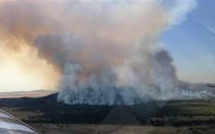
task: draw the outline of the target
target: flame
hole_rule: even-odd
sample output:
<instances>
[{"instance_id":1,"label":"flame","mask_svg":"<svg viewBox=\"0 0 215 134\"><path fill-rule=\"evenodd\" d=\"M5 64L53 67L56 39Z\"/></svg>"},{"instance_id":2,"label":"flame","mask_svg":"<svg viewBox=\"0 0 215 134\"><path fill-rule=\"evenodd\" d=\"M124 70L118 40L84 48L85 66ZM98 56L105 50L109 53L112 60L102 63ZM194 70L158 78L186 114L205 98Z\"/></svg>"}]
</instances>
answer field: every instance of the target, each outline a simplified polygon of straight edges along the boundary
<instances>
[{"instance_id":1,"label":"flame","mask_svg":"<svg viewBox=\"0 0 215 134\"><path fill-rule=\"evenodd\" d=\"M45 60L39 57L36 49L23 40L16 40L10 41L12 40L2 41L1 39L0 44L0 92L26 91L41 90L41 89L46 90L51 90L56 89L59 77L59 74L56 70L53 65L50 64ZM15 44L16 48L12 45Z\"/></svg>"}]
</instances>

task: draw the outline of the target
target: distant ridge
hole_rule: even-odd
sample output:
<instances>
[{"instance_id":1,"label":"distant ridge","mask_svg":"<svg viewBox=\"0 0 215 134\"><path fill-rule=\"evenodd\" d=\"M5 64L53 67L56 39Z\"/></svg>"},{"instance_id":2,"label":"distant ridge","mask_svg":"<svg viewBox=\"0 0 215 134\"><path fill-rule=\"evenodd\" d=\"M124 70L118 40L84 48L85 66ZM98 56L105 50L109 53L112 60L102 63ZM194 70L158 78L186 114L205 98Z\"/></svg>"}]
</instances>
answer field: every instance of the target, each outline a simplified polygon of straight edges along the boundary
<instances>
[{"instance_id":1,"label":"distant ridge","mask_svg":"<svg viewBox=\"0 0 215 134\"><path fill-rule=\"evenodd\" d=\"M50 94L52 94L56 92L57 91L43 90L36 90L34 91L28 91L12 92L1 92L0 94L0 98L14 98L29 97L36 98L49 95Z\"/></svg>"}]
</instances>

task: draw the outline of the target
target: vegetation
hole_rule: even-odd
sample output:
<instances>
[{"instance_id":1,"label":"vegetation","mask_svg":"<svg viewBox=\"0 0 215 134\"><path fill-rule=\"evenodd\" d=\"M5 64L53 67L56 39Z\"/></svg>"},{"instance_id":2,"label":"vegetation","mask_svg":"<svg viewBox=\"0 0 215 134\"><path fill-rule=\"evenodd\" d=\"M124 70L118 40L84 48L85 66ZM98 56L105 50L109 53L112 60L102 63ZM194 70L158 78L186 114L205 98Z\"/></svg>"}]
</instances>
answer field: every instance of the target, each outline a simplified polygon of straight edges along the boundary
<instances>
[{"instance_id":1,"label":"vegetation","mask_svg":"<svg viewBox=\"0 0 215 134\"><path fill-rule=\"evenodd\" d=\"M149 102L144 104L140 104L131 106L101 106L79 105L68 105L60 103L55 100L56 95L51 95L49 96L35 99L31 98L9 99L0 99L1 109L5 110L26 122L30 124L55 124L56 127L68 129L70 128L70 124L77 124L118 125L127 125L163 127L183 128L183 132L190 132L195 133L202 132L215 132L212 126L215 124L215 100L189 100L171 101L167 102L163 101L157 102ZM182 129L178 130L177 128L177 132L182 132ZM41 132L45 134L45 131Z\"/></svg>"}]
</instances>

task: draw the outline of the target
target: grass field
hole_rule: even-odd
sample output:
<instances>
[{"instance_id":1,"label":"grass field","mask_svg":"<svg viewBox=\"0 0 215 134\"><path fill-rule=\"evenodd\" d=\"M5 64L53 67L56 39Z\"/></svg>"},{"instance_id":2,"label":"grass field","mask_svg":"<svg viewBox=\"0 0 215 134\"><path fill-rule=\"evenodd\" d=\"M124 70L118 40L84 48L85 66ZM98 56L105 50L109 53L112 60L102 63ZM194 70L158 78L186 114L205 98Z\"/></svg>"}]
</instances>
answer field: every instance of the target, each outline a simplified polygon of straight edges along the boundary
<instances>
[{"instance_id":1,"label":"grass field","mask_svg":"<svg viewBox=\"0 0 215 134\"><path fill-rule=\"evenodd\" d=\"M215 124L215 99L205 100L186 100L163 102L150 102L148 103L130 106L100 106L78 105L67 105L54 101L54 96L49 96L37 99L39 98L4 99L0 99L1 109L5 110L37 129L42 133L53 134L65 133L66 134L74 133L79 134L211 134L215 133L214 123Z\"/></svg>"}]
</instances>

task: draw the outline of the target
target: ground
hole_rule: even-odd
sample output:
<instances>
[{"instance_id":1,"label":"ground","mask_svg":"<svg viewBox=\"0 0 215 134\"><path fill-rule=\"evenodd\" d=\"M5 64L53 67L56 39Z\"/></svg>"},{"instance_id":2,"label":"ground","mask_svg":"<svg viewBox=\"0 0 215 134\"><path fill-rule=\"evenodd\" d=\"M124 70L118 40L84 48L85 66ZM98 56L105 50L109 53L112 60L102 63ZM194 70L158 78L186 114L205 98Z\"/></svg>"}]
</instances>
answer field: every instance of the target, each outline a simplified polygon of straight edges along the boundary
<instances>
[{"instance_id":1,"label":"ground","mask_svg":"<svg viewBox=\"0 0 215 134\"><path fill-rule=\"evenodd\" d=\"M138 126L126 125L70 125L65 125L57 126L54 124L31 124L33 127L46 134L73 134L71 133L78 134L213 134L215 131L215 129L213 125L209 126L192 126L178 127L164 126L160 127L150 126L142 126L136 125Z\"/></svg>"},{"instance_id":2,"label":"ground","mask_svg":"<svg viewBox=\"0 0 215 134\"><path fill-rule=\"evenodd\" d=\"M41 133L50 134L69 134L73 133L78 134L210 134L215 133L214 123L215 125L215 99L201 100L187 100L151 102L130 106L100 106L78 105L68 105L56 102L56 95L50 95L50 96L38 98L0 99L0 108L12 114L36 129Z\"/></svg>"}]
</instances>

